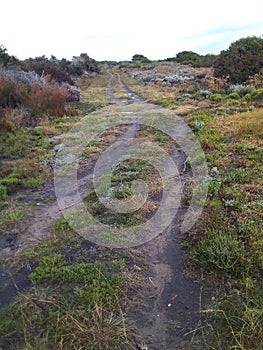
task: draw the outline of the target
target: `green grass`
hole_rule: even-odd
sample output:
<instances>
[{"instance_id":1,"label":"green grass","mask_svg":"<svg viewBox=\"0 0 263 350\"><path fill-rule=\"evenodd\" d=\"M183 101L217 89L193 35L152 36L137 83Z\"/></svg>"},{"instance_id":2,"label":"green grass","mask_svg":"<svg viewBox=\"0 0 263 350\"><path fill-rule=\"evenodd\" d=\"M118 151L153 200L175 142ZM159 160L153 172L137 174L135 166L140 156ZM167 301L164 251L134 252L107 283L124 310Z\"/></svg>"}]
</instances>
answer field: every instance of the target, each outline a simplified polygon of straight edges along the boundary
<instances>
[{"instance_id":1,"label":"green grass","mask_svg":"<svg viewBox=\"0 0 263 350\"><path fill-rule=\"evenodd\" d=\"M0 183L0 201L4 201L7 197L7 187L4 185Z\"/></svg>"},{"instance_id":2,"label":"green grass","mask_svg":"<svg viewBox=\"0 0 263 350\"><path fill-rule=\"evenodd\" d=\"M24 208L13 203L5 203L7 204L3 204L2 209L0 207L0 224L1 230L5 231L6 232L13 233L16 228L18 224L22 222L25 216L26 212Z\"/></svg>"},{"instance_id":3,"label":"green grass","mask_svg":"<svg viewBox=\"0 0 263 350\"><path fill-rule=\"evenodd\" d=\"M235 183L243 184L245 183L249 183L258 178L259 173L257 169L245 169L240 168L236 169L226 170L224 174L222 174L222 180L224 184Z\"/></svg>"},{"instance_id":4,"label":"green grass","mask_svg":"<svg viewBox=\"0 0 263 350\"><path fill-rule=\"evenodd\" d=\"M220 275L229 274L230 276L234 276L238 275L243 272L244 267L243 266L244 249L242 241L238 237L233 231L233 229L229 227L223 231L215 229L206 232L206 237L201 240L190 256L191 262L197 266L202 270L210 273L212 272Z\"/></svg>"},{"instance_id":5,"label":"green grass","mask_svg":"<svg viewBox=\"0 0 263 350\"><path fill-rule=\"evenodd\" d=\"M0 349L10 350L33 349L69 350L74 349L80 350L131 349L134 335L134 331L128 322L124 314L129 295L134 289L138 288L139 272L133 268L135 262L140 265L140 258L125 250L113 250L93 245L69 231L64 219L54 221L52 227L54 231L53 235L39 243L33 243L18 256L10 262L14 267L21 266L31 266L29 278L32 282L32 287L18 295L12 304L0 311Z\"/></svg>"},{"instance_id":6,"label":"green grass","mask_svg":"<svg viewBox=\"0 0 263 350\"><path fill-rule=\"evenodd\" d=\"M245 350L249 349L258 350L262 349L263 343L262 322L263 324L263 296L262 289L256 287L252 292L246 293L241 293L237 291L234 291L230 294L222 297L214 303L208 312L214 317L216 317L220 325L220 332L216 329L211 336L210 342L206 342L206 349L236 349Z\"/></svg>"},{"instance_id":7,"label":"green grass","mask_svg":"<svg viewBox=\"0 0 263 350\"><path fill-rule=\"evenodd\" d=\"M7 350L12 349L80 349L128 349L130 332L123 314L121 310L122 304L121 300L125 290L125 280L123 275L125 268L124 260L112 260L108 262L97 261L92 263L66 261L65 257L61 253L42 257L34 270L29 276L34 285L28 292L22 294L6 309L0 313L0 346Z\"/></svg>"},{"instance_id":8,"label":"green grass","mask_svg":"<svg viewBox=\"0 0 263 350\"><path fill-rule=\"evenodd\" d=\"M167 98L161 97L158 98L153 100L154 103L162 106L166 108L171 108L175 106L177 101L173 100Z\"/></svg>"},{"instance_id":9,"label":"green grass","mask_svg":"<svg viewBox=\"0 0 263 350\"><path fill-rule=\"evenodd\" d=\"M190 252L188 262L192 269L200 271L214 281L215 302L204 311L204 315L210 315L203 325L209 327L208 334L204 334L204 342L206 349L220 350L227 349L257 350L261 349L263 344L262 319L262 305L263 281L262 277L263 251L262 210L261 204L262 191L262 157L260 157L262 144L262 110L239 114L235 114L225 117L216 117L204 120L204 127L196 133L205 150L210 169L218 168L217 178L209 182L208 194L202 217L194 231L194 240L187 243ZM195 118L190 119L190 123L194 123L199 120Z\"/></svg>"}]
</instances>

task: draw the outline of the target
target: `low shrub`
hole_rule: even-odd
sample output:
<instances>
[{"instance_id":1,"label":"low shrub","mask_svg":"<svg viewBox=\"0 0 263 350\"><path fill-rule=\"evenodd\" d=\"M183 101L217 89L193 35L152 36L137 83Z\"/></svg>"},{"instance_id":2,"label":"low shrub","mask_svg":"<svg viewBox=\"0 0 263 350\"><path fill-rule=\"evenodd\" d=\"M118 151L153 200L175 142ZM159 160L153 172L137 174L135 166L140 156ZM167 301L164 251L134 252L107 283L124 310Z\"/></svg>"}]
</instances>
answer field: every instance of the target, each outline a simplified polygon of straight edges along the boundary
<instances>
[{"instance_id":1,"label":"low shrub","mask_svg":"<svg viewBox=\"0 0 263 350\"><path fill-rule=\"evenodd\" d=\"M263 99L263 88L258 88L260 89L257 89L254 91L253 92L251 95L252 99L256 101L262 101Z\"/></svg>"},{"instance_id":2,"label":"low shrub","mask_svg":"<svg viewBox=\"0 0 263 350\"><path fill-rule=\"evenodd\" d=\"M50 81L52 79L59 83L66 82L70 84L70 85L74 85L74 83L70 76L70 74L59 66L58 64L51 62L47 60L42 60L41 62L35 61L29 61L26 65L26 70L35 72L40 76L44 73L45 75L50 77Z\"/></svg>"},{"instance_id":3,"label":"low shrub","mask_svg":"<svg viewBox=\"0 0 263 350\"><path fill-rule=\"evenodd\" d=\"M234 92L230 93L227 97L227 99L234 100L239 100L240 99L240 95L236 92Z\"/></svg>"},{"instance_id":4,"label":"low shrub","mask_svg":"<svg viewBox=\"0 0 263 350\"><path fill-rule=\"evenodd\" d=\"M254 87L250 85L238 84L232 84L234 85L230 85L229 89L228 89L230 93L237 93L240 97L244 97L247 93L248 94L252 93L255 89Z\"/></svg>"},{"instance_id":5,"label":"low shrub","mask_svg":"<svg viewBox=\"0 0 263 350\"><path fill-rule=\"evenodd\" d=\"M55 116L63 115L65 113L64 104L67 98L68 92L62 89L57 85L51 86L46 85L40 86L37 84L33 84L29 94L24 102L27 107L31 110L33 114L39 115L43 115L45 114Z\"/></svg>"},{"instance_id":6,"label":"low shrub","mask_svg":"<svg viewBox=\"0 0 263 350\"><path fill-rule=\"evenodd\" d=\"M215 102L221 102L223 100L223 96L222 95L217 93L218 94L213 94L209 95L209 97L210 101Z\"/></svg>"},{"instance_id":7,"label":"low shrub","mask_svg":"<svg viewBox=\"0 0 263 350\"><path fill-rule=\"evenodd\" d=\"M243 98L243 101L248 102L250 102L252 100L252 96L251 93L247 93Z\"/></svg>"},{"instance_id":8,"label":"low shrub","mask_svg":"<svg viewBox=\"0 0 263 350\"><path fill-rule=\"evenodd\" d=\"M0 76L0 94L1 124L5 123L8 129L7 121L8 121L10 115L18 116L19 119L26 117L26 126L30 126L35 124L33 119L37 117L50 116L61 116L65 114L65 110L64 106L70 94L67 88L63 88L56 84L39 84L38 82L34 82L30 85L20 82L15 81L13 77L8 77Z\"/></svg>"}]
</instances>

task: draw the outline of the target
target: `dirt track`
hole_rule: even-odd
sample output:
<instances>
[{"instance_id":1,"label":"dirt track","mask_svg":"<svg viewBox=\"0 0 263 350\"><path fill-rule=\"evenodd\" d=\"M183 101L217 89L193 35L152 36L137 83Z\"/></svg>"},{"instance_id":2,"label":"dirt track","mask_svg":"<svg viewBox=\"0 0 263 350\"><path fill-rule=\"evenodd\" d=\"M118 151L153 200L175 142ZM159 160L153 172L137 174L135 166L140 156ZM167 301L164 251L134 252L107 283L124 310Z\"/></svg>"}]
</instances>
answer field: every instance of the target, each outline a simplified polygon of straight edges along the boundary
<instances>
[{"instance_id":1,"label":"dirt track","mask_svg":"<svg viewBox=\"0 0 263 350\"><path fill-rule=\"evenodd\" d=\"M165 349L169 350L189 348L190 341L198 332L199 312L203 302L207 298L201 288L200 284L186 274L184 263L184 255L181 247L180 224L187 208L181 206L171 223L162 234L137 248L146 252L149 269L147 273L147 282L141 293L141 307L130 311L129 316L138 329L142 349L157 350ZM2 241L2 255L12 255L27 245L29 241L42 238L50 234L49 229L50 224L62 215L56 201L50 201L46 203L35 203L40 191L47 198L54 196L54 190L51 183L33 194L28 191L28 201L35 204L35 209L28 215L23 234L16 237L15 241ZM115 113L121 110L125 113L137 113L143 111L158 113L162 108L147 103L137 96L124 84L119 75L109 72L109 78L107 93L111 98L112 102L109 111ZM2 269L0 273L0 298L2 306L8 303L17 292L12 280L8 278L8 273ZM180 151L179 146L175 145L173 158L181 174L181 180L183 184L189 175L185 170L186 155ZM91 189L93 168L91 168L81 178L79 182L80 192L86 193ZM18 286L22 288L29 286L24 270L13 276ZM114 79L118 82L120 89L126 93L127 97L116 98L111 84ZM137 126L131 124L125 134L121 136L122 140L135 137L138 130Z\"/></svg>"}]
</instances>

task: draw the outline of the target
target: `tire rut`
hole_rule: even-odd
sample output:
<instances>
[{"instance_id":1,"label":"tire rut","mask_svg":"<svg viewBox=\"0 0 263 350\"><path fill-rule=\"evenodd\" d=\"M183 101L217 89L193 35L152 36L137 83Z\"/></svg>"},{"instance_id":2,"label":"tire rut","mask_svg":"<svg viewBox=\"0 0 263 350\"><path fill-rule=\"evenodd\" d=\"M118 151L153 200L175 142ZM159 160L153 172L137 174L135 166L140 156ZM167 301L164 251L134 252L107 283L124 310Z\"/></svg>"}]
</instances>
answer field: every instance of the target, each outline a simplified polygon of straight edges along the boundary
<instances>
[{"instance_id":1,"label":"tire rut","mask_svg":"<svg viewBox=\"0 0 263 350\"><path fill-rule=\"evenodd\" d=\"M147 274L148 281L142 290L140 308L131 312L130 316L136 326L141 341L141 345L137 344L139 349L155 350L196 349L202 349L202 345L200 345L200 311L207 302L209 298L209 291L204 291L201 284L192 277L188 275L185 266L185 257L182 248L182 237L180 233L180 222L187 209L182 205L179 209L171 225L159 236L155 238L138 249L145 251L147 255L147 262L149 266L149 270ZM177 148L175 148L173 157L181 174L181 180L183 185L190 176L185 170L186 156ZM115 77L119 83L120 87L125 90L128 96L133 96L139 103L149 107L149 110L155 109L156 114L161 107L148 104L132 92L121 79L118 73ZM109 87L114 76L110 72L110 80Z\"/></svg>"}]
</instances>

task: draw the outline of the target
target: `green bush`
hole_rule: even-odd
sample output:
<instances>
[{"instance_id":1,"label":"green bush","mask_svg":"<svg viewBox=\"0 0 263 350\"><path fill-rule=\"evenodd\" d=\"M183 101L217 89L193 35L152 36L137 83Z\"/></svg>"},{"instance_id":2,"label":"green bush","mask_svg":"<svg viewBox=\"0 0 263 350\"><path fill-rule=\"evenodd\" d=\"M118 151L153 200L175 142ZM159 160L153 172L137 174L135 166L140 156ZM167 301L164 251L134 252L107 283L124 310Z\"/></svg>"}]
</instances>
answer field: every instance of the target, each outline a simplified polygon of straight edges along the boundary
<instances>
[{"instance_id":1,"label":"green bush","mask_svg":"<svg viewBox=\"0 0 263 350\"><path fill-rule=\"evenodd\" d=\"M231 82L235 83L239 83L246 82L249 78L259 72L263 65L263 38L254 36L251 37L243 38L231 44L228 50L222 51L219 55L214 64L214 73L216 77L227 77Z\"/></svg>"},{"instance_id":2,"label":"green bush","mask_svg":"<svg viewBox=\"0 0 263 350\"><path fill-rule=\"evenodd\" d=\"M234 92L230 93L227 97L227 99L234 100L239 100L240 98L239 94L237 92Z\"/></svg>"},{"instance_id":3,"label":"green bush","mask_svg":"<svg viewBox=\"0 0 263 350\"><path fill-rule=\"evenodd\" d=\"M251 93L247 93L243 98L244 101L248 102L252 100L252 94Z\"/></svg>"},{"instance_id":4,"label":"green bush","mask_svg":"<svg viewBox=\"0 0 263 350\"><path fill-rule=\"evenodd\" d=\"M223 96L222 95L217 93L218 94L211 94L209 97L210 101L215 102L221 102L223 100Z\"/></svg>"},{"instance_id":5,"label":"green bush","mask_svg":"<svg viewBox=\"0 0 263 350\"><path fill-rule=\"evenodd\" d=\"M177 54L176 57L168 58L167 61L174 61L183 64L191 65L194 67L208 67L212 66L215 61L217 57L217 56L212 54L200 55L192 51L182 51Z\"/></svg>"},{"instance_id":6,"label":"green bush","mask_svg":"<svg viewBox=\"0 0 263 350\"><path fill-rule=\"evenodd\" d=\"M29 178L22 181L22 183L24 188L36 188L42 185L43 183L44 182L40 179L34 178Z\"/></svg>"},{"instance_id":7,"label":"green bush","mask_svg":"<svg viewBox=\"0 0 263 350\"><path fill-rule=\"evenodd\" d=\"M192 121L193 122L198 122L202 121L205 125L209 123L209 122L212 118L210 114L209 116L205 111L201 110L193 114L189 122L191 126Z\"/></svg>"},{"instance_id":8,"label":"green bush","mask_svg":"<svg viewBox=\"0 0 263 350\"><path fill-rule=\"evenodd\" d=\"M263 88L259 88L261 89L257 89L251 94L251 98L256 101L260 101L263 100Z\"/></svg>"}]
</instances>

